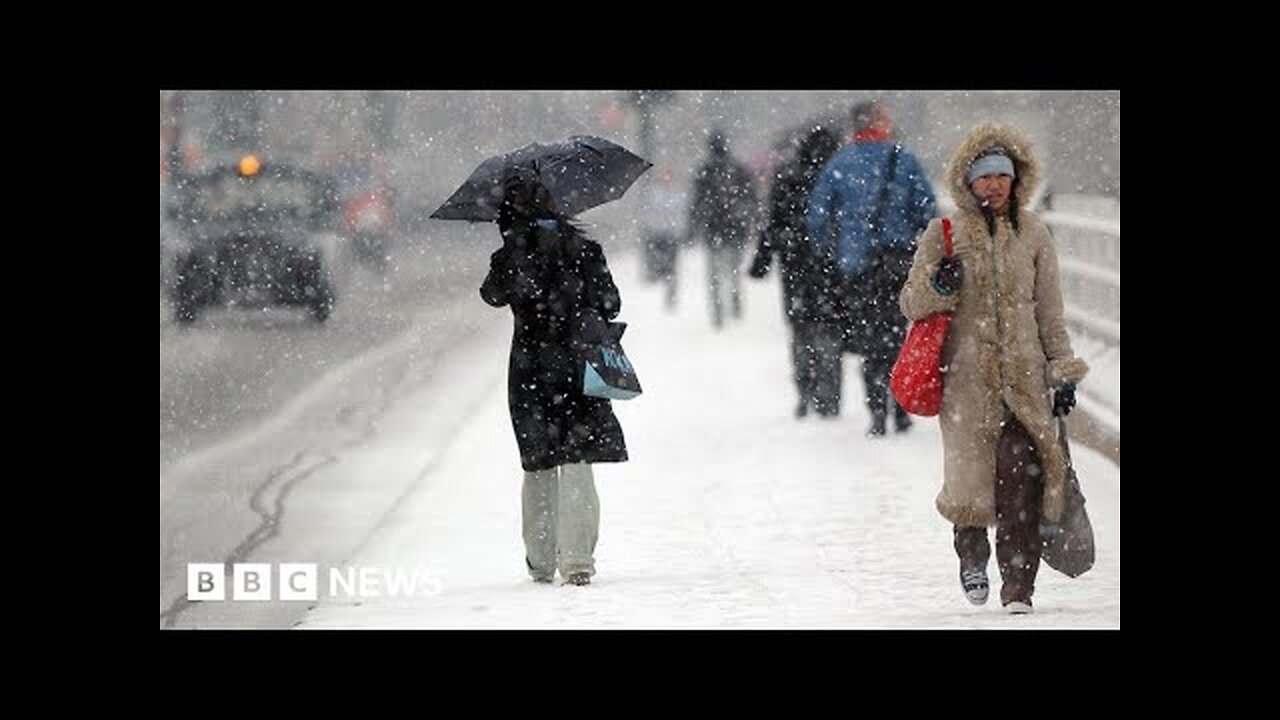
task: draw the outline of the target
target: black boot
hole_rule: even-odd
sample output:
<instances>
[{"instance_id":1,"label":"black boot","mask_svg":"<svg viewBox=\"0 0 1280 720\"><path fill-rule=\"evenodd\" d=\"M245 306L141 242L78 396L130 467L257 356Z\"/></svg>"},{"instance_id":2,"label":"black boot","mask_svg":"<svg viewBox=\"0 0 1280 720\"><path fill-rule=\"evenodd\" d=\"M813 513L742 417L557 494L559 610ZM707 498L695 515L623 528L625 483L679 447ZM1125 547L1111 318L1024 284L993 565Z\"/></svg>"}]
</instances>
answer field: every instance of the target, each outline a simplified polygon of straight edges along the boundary
<instances>
[{"instance_id":1,"label":"black boot","mask_svg":"<svg viewBox=\"0 0 1280 720\"><path fill-rule=\"evenodd\" d=\"M873 413L872 423L867 432L868 437L882 437L886 435L886 413L882 412Z\"/></svg>"},{"instance_id":2,"label":"black boot","mask_svg":"<svg viewBox=\"0 0 1280 720\"><path fill-rule=\"evenodd\" d=\"M904 433L910 430L913 423L908 413L900 407L895 406L895 430L899 433Z\"/></svg>"}]
</instances>

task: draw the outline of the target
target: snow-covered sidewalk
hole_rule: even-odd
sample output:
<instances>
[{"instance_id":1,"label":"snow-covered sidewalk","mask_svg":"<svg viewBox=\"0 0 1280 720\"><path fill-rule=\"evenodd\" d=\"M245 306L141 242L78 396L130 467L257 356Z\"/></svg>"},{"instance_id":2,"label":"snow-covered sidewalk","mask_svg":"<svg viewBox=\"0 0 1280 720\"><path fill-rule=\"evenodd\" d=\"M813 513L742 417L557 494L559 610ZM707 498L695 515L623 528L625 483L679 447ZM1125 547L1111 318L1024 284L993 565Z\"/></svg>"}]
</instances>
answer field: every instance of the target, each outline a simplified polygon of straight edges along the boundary
<instances>
[{"instance_id":1,"label":"snow-covered sidewalk","mask_svg":"<svg viewBox=\"0 0 1280 720\"><path fill-rule=\"evenodd\" d=\"M1037 585L1035 615L1005 615L998 602L999 574L992 559L993 600L984 607L969 606L960 591L950 525L934 511L933 501L941 482L941 443L936 419L918 419L912 432L873 441L862 436L867 423L857 357L846 356L843 413L838 419L792 418L795 396L776 273L765 282L744 279L746 318L717 333L710 326L702 252L682 253L680 307L672 314L663 309L659 288L639 284L633 256L614 257L613 272L623 294L622 320L631 324L623 342L645 386L643 397L613 404L626 434L631 462L594 466L603 515L594 582L586 587L534 584L525 573L520 528L520 467L506 407L507 330L459 364L482 394L471 402L429 412L457 412L456 440L424 470L387 458L365 470L352 466L351 486L358 490L361 472L415 472L419 478L356 556L350 566L425 568L438 580L438 595L351 599L324 597L300 625L305 628L1120 628L1120 468L1080 444L1072 448L1097 535L1098 561L1092 572L1072 581L1043 565ZM413 448L422 430L409 420L454 380L440 376L402 398L404 422L381 427L381 443ZM492 310L492 323L509 328L510 313Z\"/></svg>"}]
</instances>

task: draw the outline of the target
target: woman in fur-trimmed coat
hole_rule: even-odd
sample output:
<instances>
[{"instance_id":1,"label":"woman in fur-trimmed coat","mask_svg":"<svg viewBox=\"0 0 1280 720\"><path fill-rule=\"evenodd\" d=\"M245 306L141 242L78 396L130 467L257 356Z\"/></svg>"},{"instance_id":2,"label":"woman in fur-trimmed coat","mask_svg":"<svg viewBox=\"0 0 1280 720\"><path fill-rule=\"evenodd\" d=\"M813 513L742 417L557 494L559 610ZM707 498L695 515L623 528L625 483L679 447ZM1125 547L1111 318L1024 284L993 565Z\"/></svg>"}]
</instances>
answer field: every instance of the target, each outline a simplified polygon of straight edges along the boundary
<instances>
[{"instance_id":1,"label":"woman in fur-trimmed coat","mask_svg":"<svg viewBox=\"0 0 1280 720\"><path fill-rule=\"evenodd\" d=\"M922 235L899 305L912 322L940 310L954 313L941 358L946 371L940 421L944 450L944 485L935 502L940 513L954 525L954 545L960 558L962 586L969 601L979 605L987 600L988 527L996 526L996 553L1002 578L1001 601L1013 613L1029 612L1040 558L1039 519L1057 520L1062 513L1067 462L1058 444L1054 415L1067 412L1074 403L1074 386L1088 371L1084 361L1074 356L1064 324L1057 259L1051 235L1039 217L1023 206L1038 181L1039 168L1029 143L1017 130L982 124L971 131L951 159L945 179L958 209L953 217L954 260L944 262L942 223L935 218Z\"/></svg>"}]
</instances>

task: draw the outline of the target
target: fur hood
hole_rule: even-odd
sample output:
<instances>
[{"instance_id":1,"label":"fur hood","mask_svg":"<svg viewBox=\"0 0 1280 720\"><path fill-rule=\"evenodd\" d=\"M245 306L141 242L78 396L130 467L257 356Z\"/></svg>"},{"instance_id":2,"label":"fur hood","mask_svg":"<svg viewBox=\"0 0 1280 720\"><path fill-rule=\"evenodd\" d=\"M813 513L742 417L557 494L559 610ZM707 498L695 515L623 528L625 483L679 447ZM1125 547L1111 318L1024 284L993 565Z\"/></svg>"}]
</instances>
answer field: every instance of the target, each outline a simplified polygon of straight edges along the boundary
<instances>
[{"instance_id":1,"label":"fur hood","mask_svg":"<svg viewBox=\"0 0 1280 720\"><path fill-rule=\"evenodd\" d=\"M1012 128L988 123L980 125L971 130L948 163L946 174L947 184L957 208L980 213L979 203L965 180L965 173L971 161L987 149L998 145L1005 148L1014 164L1017 177L1014 184L1020 211L1027 209L1025 205L1040 181L1041 170L1029 139L1019 131Z\"/></svg>"}]
</instances>

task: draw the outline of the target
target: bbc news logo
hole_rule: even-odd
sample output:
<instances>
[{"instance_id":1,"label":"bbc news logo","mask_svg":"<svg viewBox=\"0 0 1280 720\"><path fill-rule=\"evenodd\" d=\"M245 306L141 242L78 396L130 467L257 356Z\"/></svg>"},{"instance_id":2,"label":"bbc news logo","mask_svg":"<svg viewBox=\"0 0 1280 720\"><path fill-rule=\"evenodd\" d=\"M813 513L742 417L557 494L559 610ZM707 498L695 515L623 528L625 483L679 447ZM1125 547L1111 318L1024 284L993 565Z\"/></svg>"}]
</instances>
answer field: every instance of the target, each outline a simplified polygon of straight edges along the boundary
<instances>
[{"instance_id":1,"label":"bbc news logo","mask_svg":"<svg viewBox=\"0 0 1280 720\"><path fill-rule=\"evenodd\" d=\"M330 567L325 575L320 574L318 564L282 563L274 566L266 563L232 564L230 576L226 572L227 566L221 563L189 563L187 567L187 598L191 601L314 601L319 599L321 589L327 590L327 598L432 597L442 594L442 584L435 574L428 570L378 567Z\"/></svg>"}]
</instances>

